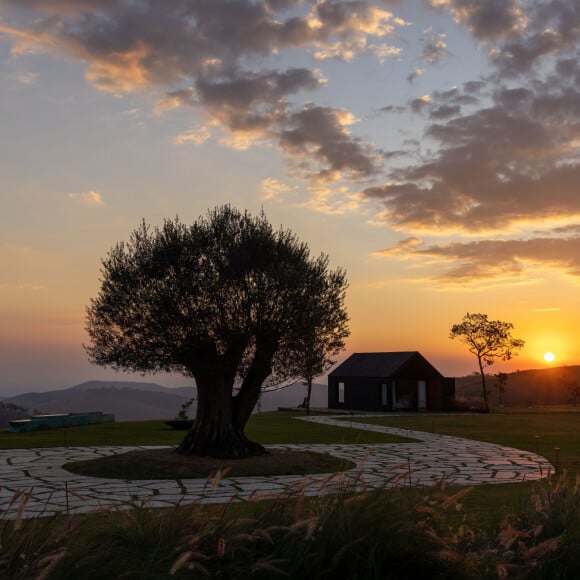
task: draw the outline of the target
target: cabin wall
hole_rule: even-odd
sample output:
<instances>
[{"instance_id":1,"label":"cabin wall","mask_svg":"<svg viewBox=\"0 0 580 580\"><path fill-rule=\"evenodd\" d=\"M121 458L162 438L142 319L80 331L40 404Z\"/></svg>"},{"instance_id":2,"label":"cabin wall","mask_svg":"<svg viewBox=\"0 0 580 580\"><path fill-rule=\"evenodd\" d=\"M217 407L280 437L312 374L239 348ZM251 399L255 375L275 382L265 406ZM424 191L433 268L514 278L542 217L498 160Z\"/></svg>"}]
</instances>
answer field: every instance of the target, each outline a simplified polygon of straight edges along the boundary
<instances>
[{"instance_id":1,"label":"cabin wall","mask_svg":"<svg viewBox=\"0 0 580 580\"><path fill-rule=\"evenodd\" d=\"M435 412L450 410L455 391L454 379L445 378L427 361L423 357L418 356L407 364L392 377L349 377L334 375L328 377L328 405L330 409L346 409L356 411L418 411L418 387L419 381L425 381L426 393L426 410ZM344 402L339 401L339 383L344 384ZM385 398L383 391L383 384L387 385ZM393 385L395 394L393 399Z\"/></svg>"},{"instance_id":2,"label":"cabin wall","mask_svg":"<svg viewBox=\"0 0 580 580\"><path fill-rule=\"evenodd\" d=\"M328 405L330 409L346 409L366 411L387 410L388 406L381 406L381 384L386 382L380 378L360 377L329 377L328 388ZM338 399L339 383L343 383L345 399L341 404Z\"/></svg>"}]
</instances>

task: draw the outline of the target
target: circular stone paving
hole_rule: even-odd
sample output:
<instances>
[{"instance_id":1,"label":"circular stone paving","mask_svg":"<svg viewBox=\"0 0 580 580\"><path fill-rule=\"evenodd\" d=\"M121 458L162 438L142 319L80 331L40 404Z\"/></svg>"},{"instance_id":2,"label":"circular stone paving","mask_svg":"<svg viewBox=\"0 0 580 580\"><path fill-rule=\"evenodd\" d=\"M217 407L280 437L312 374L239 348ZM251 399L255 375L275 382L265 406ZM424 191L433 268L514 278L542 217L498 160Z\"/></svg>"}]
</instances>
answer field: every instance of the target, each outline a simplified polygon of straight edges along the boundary
<instances>
[{"instance_id":1,"label":"circular stone paving","mask_svg":"<svg viewBox=\"0 0 580 580\"><path fill-rule=\"evenodd\" d=\"M331 492L341 486L350 486L357 489L402 486L432 486L441 482L460 485L471 485L518 482L542 479L555 471L553 466L543 457L533 453L498 445L459 438L396 428L340 421L331 416L297 417L297 419L365 430L379 431L420 440L412 443L328 445L277 445L268 447L323 452L353 461L357 466L343 474L319 474L307 476L231 477L213 481L201 479L127 481L74 475L61 467L67 462L91 459L132 450L159 448L154 446L134 446L78 447L0 451L0 518L47 516L60 512L75 513L140 505L167 507L189 502L220 503L229 501L256 500L282 494L316 495Z\"/></svg>"}]
</instances>

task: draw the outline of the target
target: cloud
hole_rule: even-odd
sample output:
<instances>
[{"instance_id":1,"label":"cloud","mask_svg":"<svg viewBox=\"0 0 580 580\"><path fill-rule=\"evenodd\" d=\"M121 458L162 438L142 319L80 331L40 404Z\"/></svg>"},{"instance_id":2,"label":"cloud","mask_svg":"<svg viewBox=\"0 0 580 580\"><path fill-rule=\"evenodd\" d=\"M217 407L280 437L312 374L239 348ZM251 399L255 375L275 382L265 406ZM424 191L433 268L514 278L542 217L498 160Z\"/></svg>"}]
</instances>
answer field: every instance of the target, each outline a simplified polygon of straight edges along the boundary
<instances>
[{"instance_id":1,"label":"cloud","mask_svg":"<svg viewBox=\"0 0 580 580\"><path fill-rule=\"evenodd\" d=\"M434 9L446 13L472 34L491 64L485 78L472 78L446 90L433 90L406 103L384 106L382 112L419 114L426 125L423 135L411 134L413 123L403 129L410 142L387 154L353 132L357 129L355 116L344 108L313 103L325 80L314 65L329 59L351 61L363 55L383 61L401 55L398 33L409 25L387 8L398 3L360 0L184 0L175 4L149 0L4 0L3 6L14 7L14 21L8 21L4 11L0 33L11 41L13 54L46 51L82 62L88 84L115 95L141 91L155 97L154 114L171 115L174 109L189 109L196 118L174 137L174 144L202 144L212 137L227 146L242 149L265 143L278 148L288 159L291 177L308 180L312 193L312 208L329 212L353 210L365 199L377 208L377 220L413 239L427 232L441 237L451 233L467 238L490 237L530 234L547 244L574 237L580 209L577 185L580 181L580 68L577 51L580 32L580 0L524 2L517 0L423 0ZM408 79L412 84L424 70L448 55L448 37L428 29L423 33L420 60ZM265 196L284 195L284 184L267 181L262 185ZM94 206L103 202L90 192L70 195L71 199ZM300 54L301 67L289 67L289 55ZM362 189L360 196L350 197L352 182ZM556 224L563 230L540 233ZM514 252L520 248L513 244L500 247ZM406 158L400 149L414 147ZM522 260L506 261L514 269Z\"/></svg>"},{"instance_id":2,"label":"cloud","mask_svg":"<svg viewBox=\"0 0 580 580\"><path fill-rule=\"evenodd\" d=\"M400 113L406 111L406 107L397 105L388 105L381 108L380 109L381 112L390 113Z\"/></svg>"},{"instance_id":3,"label":"cloud","mask_svg":"<svg viewBox=\"0 0 580 580\"><path fill-rule=\"evenodd\" d=\"M351 136L348 127L356 121L353 115L345 110L312 105L292 114L279 134L279 145L294 162L295 166L305 173L313 181L319 183L329 183L344 177L358 179L372 176L378 173L379 169L377 155L369 145Z\"/></svg>"},{"instance_id":4,"label":"cloud","mask_svg":"<svg viewBox=\"0 0 580 580\"><path fill-rule=\"evenodd\" d=\"M381 215L385 222L398 229L414 232L418 231L479 233L512 231L535 223L539 226L559 220L577 221L580 211L580 198L577 193L577 184L580 179L580 104L574 69L572 77L556 81L549 73L545 81L536 80L533 89L521 86L514 88L498 85L490 95L489 105L462 114L460 103L476 106L479 101L471 94L456 88L417 99L410 104L414 112L428 112L432 123L426 126L425 135L432 145L431 154L412 165L391 170L385 183L367 188L364 195L383 204Z\"/></svg>"},{"instance_id":5,"label":"cloud","mask_svg":"<svg viewBox=\"0 0 580 580\"><path fill-rule=\"evenodd\" d=\"M263 199L266 200L276 199L282 196L284 194L296 188L283 183L278 180L274 178L267 178L262 181L262 185Z\"/></svg>"},{"instance_id":6,"label":"cloud","mask_svg":"<svg viewBox=\"0 0 580 580\"><path fill-rule=\"evenodd\" d=\"M159 115L172 110L182 107L194 107L198 106L199 102L197 91L193 86L188 88L168 92L160 99L158 99L154 107L154 114Z\"/></svg>"},{"instance_id":7,"label":"cloud","mask_svg":"<svg viewBox=\"0 0 580 580\"><path fill-rule=\"evenodd\" d=\"M382 184L375 183L362 191L362 198L379 206L374 221L403 232L407 237L399 244L381 251L381 255L436 265L443 283L475 284L495 280L526 280L554 268L578 280L580 276L580 198L577 185L580 181L580 70L577 51L580 29L580 3L576 0L569 3L541 2L526 5L525 11L516 2L482 3L451 1L430 2L440 9L450 10L458 21L467 24L473 34L490 48L491 71L488 77L469 81L445 91L433 91L408 103L410 110L429 120L424 130L420 155L411 163L389 168ZM485 4L489 14L504 15L494 24L487 21L480 9ZM431 243L418 242L420 235L431 235Z\"/></svg>"},{"instance_id":8,"label":"cloud","mask_svg":"<svg viewBox=\"0 0 580 580\"><path fill-rule=\"evenodd\" d=\"M439 264L438 271L445 270L433 277L444 284L471 284L498 279L521 279L527 276L533 278L542 278L547 270L556 270L573 278L580 284L580 235L565 238L536 238L520 240L489 240L430 245L422 243L416 238L405 240L393 247L378 251L378 255L393 256L405 259L413 258L426 259Z\"/></svg>"},{"instance_id":9,"label":"cloud","mask_svg":"<svg viewBox=\"0 0 580 580\"><path fill-rule=\"evenodd\" d=\"M500 75L504 78L512 78L516 75L526 74L548 57L568 52L571 56L576 54L580 31L580 6L577 0L560 1L544 0L526 3L516 0L427 0L427 4L436 9L449 11L457 23L466 25L476 39L486 44L491 61L497 68Z\"/></svg>"},{"instance_id":10,"label":"cloud","mask_svg":"<svg viewBox=\"0 0 580 580\"><path fill-rule=\"evenodd\" d=\"M407 77L407 81L411 84L418 78L424 74L425 73L425 69L424 68L416 67Z\"/></svg>"},{"instance_id":11,"label":"cloud","mask_svg":"<svg viewBox=\"0 0 580 580\"><path fill-rule=\"evenodd\" d=\"M423 95L412 100L409 104L412 111L416 113L422 112L428 105L431 101L431 95Z\"/></svg>"},{"instance_id":12,"label":"cloud","mask_svg":"<svg viewBox=\"0 0 580 580\"><path fill-rule=\"evenodd\" d=\"M171 6L152 0L141 0L137 5L119 0L55 0L48 2L33 0L8 0L8 4L17 5L21 11L30 10L34 16L30 28L2 27L3 31L11 36L14 41L40 45L87 62L87 79L98 88L115 92L134 90L147 85L167 85L210 75L227 77L233 71L239 72L249 58L264 58L286 49L303 48L318 58L350 58L370 52L385 56L385 44L371 41L391 36L397 27L406 26L405 22L372 2L363 0L342 2L335 0L278 2L237 0L214 0L210 2L187 0ZM397 49L388 49L395 55Z\"/></svg>"},{"instance_id":13,"label":"cloud","mask_svg":"<svg viewBox=\"0 0 580 580\"><path fill-rule=\"evenodd\" d=\"M0 34L5 36L12 40L13 44L11 51L11 55L19 55L28 54L50 50L54 50L57 43L48 35L44 34L40 31L29 31L1 24L0 25Z\"/></svg>"},{"instance_id":14,"label":"cloud","mask_svg":"<svg viewBox=\"0 0 580 580\"><path fill-rule=\"evenodd\" d=\"M567 2L541 2L528 9L527 16L527 26L521 33L507 40L491 52L492 59L504 77L508 77L529 72L539 63L555 55L569 54L576 57L578 42L580 35L580 6L577 0L571 0Z\"/></svg>"},{"instance_id":15,"label":"cloud","mask_svg":"<svg viewBox=\"0 0 580 580\"><path fill-rule=\"evenodd\" d=\"M375 254L380 256L389 255L406 255L421 246L421 240L417 237L410 237L400 241L394 246L390 248L386 249L378 250Z\"/></svg>"},{"instance_id":16,"label":"cloud","mask_svg":"<svg viewBox=\"0 0 580 580\"><path fill-rule=\"evenodd\" d=\"M20 84L27 85L33 85L37 83L38 75L37 73L23 72L16 75L16 79Z\"/></svg>"},{"instance_id":17,"label":"cloud","mask_svg":"<svg viewBox=\"0 0 580 580\"><path fill-rule=\"evenodd\" d=\"M423 34L423 44L422 59L431 64L438 63L447 53L446 34L442 33L434 34L431 29L427 29Z\"/></svg>"},{"instance_id":18,"label":"cloud","mask_svg":"<svg viewBox=\"0 0 580 580\"><path fill-rule=\"evenodd\" d=\"M196 145L201 145L207 141L211 136L211 132L209 126L202 126L202 127L190 129L177 135L173 139L173 143L177 145L182 145L190 143Z\"/></svg>"},{"instance_id":19,"label":"cloud","mask_svg":"<svg viewBox=\"0 0 580 580\"><path fill-rule=\"evenodd\" d=\"M479 80L475 81L468 81L463 84L463 87L466 93L479 93L483 87L485 87L486 82Z\"/></svg>"},{"instance_id":20,"label":"cloud","mask_svg":"<svg viewBox=\"0 0 580 580\"><path fill-rule=\"evenodd\" d=\"M16 51L47 51L85 63L85 77L96 89L118 95L139 91L159 96L153 110L156 115L167 114L175 108L191 108L204 116L203 127L220 127L224 132L219 142L241 150L268 138L290 154L293 170L304 166L307 178L328 180L369 175L375 172L372 147L348 135L345 129L343 109L322 108L317 111L326 121L325 129L339 139L334 144L322 136L319 140L309 138L301 145L289 137L305 130L299 126L304 115L317 116L315 110L305 114L303 105L326 80L315 69L299 68L272 69L272 58L284 51L299 50L317 60L337 59L352 60L362 55L372 55L381 62L400 54L400 48L388 41L406 22L375 2L364 0L214 0L210 2L193 0L167 4L152 0L129 2L125 0L7 0L6 5L18 6L19 14L29 18L18 18L18 26L0 26L0 31L9 37ZM175 137L174 143L202 143L208 136L206 129L184 131Z\"/></svg>"},{"instance_id":21,"label":"cloud","mask_svg":"<svg viewBox=\"0 0 580 580\"><path fill-rule=\"evenodd\" d=\"M401 48L383 43L373 48L373 52L380 64L384 64L387 59L393 57L399 57L402 52Z\"/></svg>"},{"instance_id":22,"label":"cloud","mask_svg":"<svg viewBox=\"0 0 580 580\"><path fill-rule=\"evenodd\" d=\"M395 28L407 25L405 21L399 18L395 18L392 13L366 1L349 1L343 2L322 0L317 2L307 18L308 25L314 33L313 41L317 48L314 53L314 58L320 60L331 58L336 58L348 61L359 55L369 53L375 54L380 61L389 56L397 56L401 53L399 48L382 43L377 45L368 41L369 37L383 38L393 34Z\"/></svg>"},{"instance_id":23,"label":"cloud","mask_svg":"<svg viewBox=\"0 0 580 580\"><path fill-rule=\"evenodd\" d=\"M66 15L72 17L79 17L88 12L103 10L119 10L123 5L122 0L3 0L3 4L16 6L20 8L27 8L31 10L40 10L44 13L58 15Z\"/></svg>"},{"instance_id":24,"label":"cloud","mask_svg":"<svg viewBox=\"0 0 580 580\"><path fill-rule=\"evenodd\" d=\"M87 192L74 193L70 193L66 196L70 199L78 202L88 206L101 206L105 204L100 193L93 191L89 191Z\"/></svg>"},{"instance_id":25,"label":"cloud","mask_svg":"<svg viewBox=\"0 0 580 580\"><path fill-rule=\"evenodd\" d=\"M461 109L459 105L443 105L431 109L429 115L431 119L444 119L455 116L459 114Z\"/></svg>"},{"instance_id":26,"label":"cloud","mask_svg":"<svg viewBox=\"0 0 580 580\"><path fill-rule=\"evenodd\" d=\"M349 193L347 188L343 186L335 188L324 186L326 185L322 184L311 188L312 195L308 201L302 205L312 209L317 212L329 215L342 215L354 212L358 210L360 206L360 199L358 195Z\"/></svg>"},{"instance_id":27,"label":"cloud","mask_svg":"<svg viewBox=\"0 0 580 580\"><path fill-rule=\"evenodd\" d=\"M476 38L488 40L510 36L523 30L526 25L526 17L519 0L427 0L428 4L434 8L449 10L456 22L466 25L471 32Z\"/></svg>"},{"instance_id":28,"label":"cloud","mask_svg":"<svg viewBox=\"0 0 580 580\"><path fill-rule=\"evenodd\" d=\"M484 83L473 82L464 83L464 91L460 91L458 87L454 86L447 90L443 91L433 91L431 94L431 101L434 105L441 106L446 106L457 105L461 106L466 105L475 105L480 103L480 100L472 94L480 91Z\"/></svg>"},{"instance_id":29,"label":"cloud","mask_svg":"<svg viewBox=\"0 0 580 580\"><path fill-rule=\"evenodd\" d=\"M198 79L196 90L199 102L206 108L213 122L225 127L234 133L243 133L263 136L286 120L289 114L286 97L302 90L311 90L317 88L321 82L314 73L306 69L291 69L281 72L248 73L240 78L231 78L227 80L214 80Z\"/></svg>"},{"instance_id":30,"label":"cloud","mask_svg":"<svg viewBox=\"0 0 580 580\"><path fill-rule=\"evenodd\" d=\"M445 33L434 34L430 27L423 32L421 40L423 44L421 59L424 63L435 64L441 60L444 56L448 54L447 50L446 37ZM412 72L405 79L412 85L416 79L425 74L426 70L425 66L416 66Z\"/></svg>"}]
</instances>

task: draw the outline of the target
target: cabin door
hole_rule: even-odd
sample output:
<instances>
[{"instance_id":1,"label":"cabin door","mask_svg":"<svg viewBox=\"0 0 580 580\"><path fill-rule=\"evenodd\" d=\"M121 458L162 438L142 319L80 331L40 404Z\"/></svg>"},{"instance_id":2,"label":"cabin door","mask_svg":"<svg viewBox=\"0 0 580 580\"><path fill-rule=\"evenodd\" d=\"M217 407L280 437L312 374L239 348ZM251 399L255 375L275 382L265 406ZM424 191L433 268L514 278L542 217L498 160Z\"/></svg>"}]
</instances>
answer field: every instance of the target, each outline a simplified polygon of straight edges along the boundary
<instances>
[{"instance_id":1,"label":"cabin door","mask_svg":"<svg viewBox=\"0 0 580 580\"><path fill-rule=\"evenodd\" d=\"M426 384L426 380L418 380L418 411L423 411L427 410Z\"/></svg>"},{"instance_id":2,"label":"cabin door","mask_svg":"<svg viewBox=\"0 0 580 580\"><path fill-rule=\"evenodd\" d=\"M381 384L381 406L383 407L387 407L388 405L388 385L386 384Z\"/></svg>"}]
</instances>

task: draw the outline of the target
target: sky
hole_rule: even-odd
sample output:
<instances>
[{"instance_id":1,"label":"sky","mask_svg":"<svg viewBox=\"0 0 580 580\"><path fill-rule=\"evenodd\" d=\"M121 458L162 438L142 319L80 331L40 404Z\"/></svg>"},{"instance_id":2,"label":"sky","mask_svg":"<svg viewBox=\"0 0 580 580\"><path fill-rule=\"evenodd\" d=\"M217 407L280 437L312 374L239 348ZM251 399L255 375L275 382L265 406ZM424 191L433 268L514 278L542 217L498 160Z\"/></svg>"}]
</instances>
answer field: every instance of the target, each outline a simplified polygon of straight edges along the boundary
<instances>
[{"instance_id":1,"label":"sky","mask_svg":"<svg viewBox=\"0 0 580 580\"><path fill-rule=\"evenodd\" d=\"M225 202L255 214L263 209L271 223L289 228L310 245L313 254L328 253L332 266L346 268L349 284L347 302L351 332L343 355L367 351L418 350L446 376L460 376L477 371L476 360L460 342L449 340L450 327L471 311L514 324L513 336L527 341L519 356L508 363L497 363L489 372L545 367L544 352L554 352L556 365L580 365L580 0L309 0L0 0L0 396L68 387L89 379L144 380L141 376L114 372L87 363L85 309L99 289L101 259L143 221L160 226L166 217L191 222ZM171 387L188 384L184 376L155 375L145 378Z\"/></svg>"}]
</instances>

